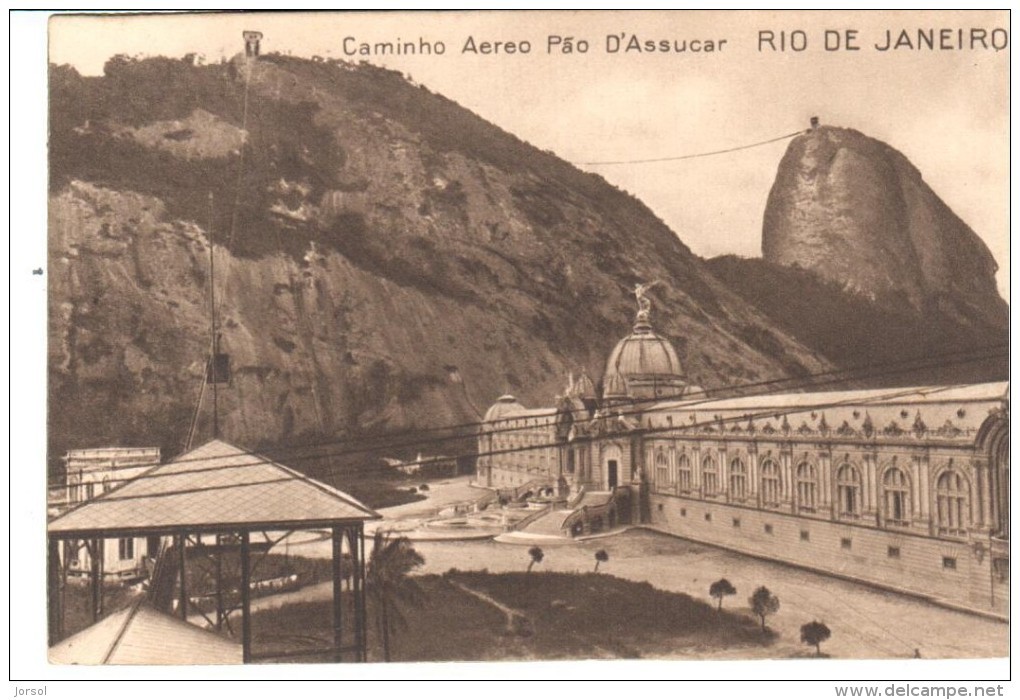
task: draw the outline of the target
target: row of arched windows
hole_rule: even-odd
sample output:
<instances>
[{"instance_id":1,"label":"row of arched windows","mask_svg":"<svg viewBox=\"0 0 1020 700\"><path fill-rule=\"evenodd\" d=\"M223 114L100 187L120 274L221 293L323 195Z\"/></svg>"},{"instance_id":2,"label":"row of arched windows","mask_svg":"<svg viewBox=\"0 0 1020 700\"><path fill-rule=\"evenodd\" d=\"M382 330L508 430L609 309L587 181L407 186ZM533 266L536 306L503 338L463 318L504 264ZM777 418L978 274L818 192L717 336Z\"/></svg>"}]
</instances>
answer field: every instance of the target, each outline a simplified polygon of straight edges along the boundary
<instances>
[{"instance_id":1,"label":"row of arched windows","mask_svg":"<svg viewBox=\"0 0 1020 700\"><path fill-rule=\"evenodd\" d=\"M940 474L935 484L934 521L941 534L963 535L970 525L970 486L965 477L953 468ZM886 469L883 473L879 506L884 523L891 526L909 526L913 516L910 480L902 469L894 466ZM863 478L860 468L845 461L835 469L837 517L850 520L860 518L863 511ZM655 483L662 488L685 494L693 492L695 483L691 461L686 454L678 454L675 475L671 472L666 454L658 451L655 458ZM795 469L792 494L796 509L801 512L815 512L820 506L820 485L816 465L802 460ZM779 464L770 457L761 462L758 476L761 505L765 507L777 507L782 503L783 479ZM737 457L729 462L727 492L730 499L739 503L751 495L747 466L741 458ZM718 462L711 454L701 459L700 482L702 496L711 498L722 494Z\"/></svg>"}]
</instances>

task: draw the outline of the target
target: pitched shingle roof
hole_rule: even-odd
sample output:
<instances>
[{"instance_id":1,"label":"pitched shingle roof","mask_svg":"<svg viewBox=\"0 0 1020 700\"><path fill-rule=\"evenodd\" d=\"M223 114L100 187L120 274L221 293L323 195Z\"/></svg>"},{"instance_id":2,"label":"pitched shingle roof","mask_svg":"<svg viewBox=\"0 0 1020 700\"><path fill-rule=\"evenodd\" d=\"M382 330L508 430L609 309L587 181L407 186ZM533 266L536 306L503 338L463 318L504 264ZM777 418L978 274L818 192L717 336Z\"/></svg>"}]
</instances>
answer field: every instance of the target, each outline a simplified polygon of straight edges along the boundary
<instances>
[{"instance_id":1,"label":"pitched shingle roof","mask_svg":"<svg viewBox=\"0 0 1020 700\"><path fill-rule=\"evenodd\" d=\"M139 602L132 606L114 613L93 625L51 647L49 651L49 662L56 664L100 665L161 664L240 664L242 660L242 647L237 644Z\"/></svg>"},{"instance_id":2,"label":"pitched shingle roof","mask_svg":"<svg viewBox=\"0 0 1020 700\"><path fill-rule=\"evenodd\" d=\"M274 527L326 524L331 522L379 519L379 515L349 495L266 458L218 440L213 440L165 464L158 466L49 522L48 531L53 534L186 530L190 531L229 526Z\"/></svg>"}]
</instances>

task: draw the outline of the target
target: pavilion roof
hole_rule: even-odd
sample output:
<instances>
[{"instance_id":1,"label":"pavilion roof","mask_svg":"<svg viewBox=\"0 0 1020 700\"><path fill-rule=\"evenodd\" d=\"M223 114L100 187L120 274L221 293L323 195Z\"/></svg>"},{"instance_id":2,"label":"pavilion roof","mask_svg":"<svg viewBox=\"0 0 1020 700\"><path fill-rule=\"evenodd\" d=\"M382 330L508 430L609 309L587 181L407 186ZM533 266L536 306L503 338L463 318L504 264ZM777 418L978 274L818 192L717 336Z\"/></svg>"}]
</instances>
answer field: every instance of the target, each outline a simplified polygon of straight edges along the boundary
<instances>
[{"instance_id":1,"label":"pavilion roof","mask_svg":"<svg viewBox=\"0 0 1020 700\"><path fill-rule=\"evenodd\" d=\"M218 440L213 440L164 464L154 467L51 521L48 525L48 533L67 536L82 535L106 536L132 534L250 529L277 530L318 527L381 518L375 511L343 492L265 457Z\"/></svg>"},{"instance_id":2,"label":"pavilion roof","mask_svg":"<svg viewBox=\"0 0 1020 700\"><path fill-rule=\"evenodd\" d=\"M115 612L91 626L63 640L49 649L49 662L56 664L101 665L162 664L240 664L242 660L242 646L165 613L159 612L141 600L128 608Z\"/></svg>"}]
</instances>

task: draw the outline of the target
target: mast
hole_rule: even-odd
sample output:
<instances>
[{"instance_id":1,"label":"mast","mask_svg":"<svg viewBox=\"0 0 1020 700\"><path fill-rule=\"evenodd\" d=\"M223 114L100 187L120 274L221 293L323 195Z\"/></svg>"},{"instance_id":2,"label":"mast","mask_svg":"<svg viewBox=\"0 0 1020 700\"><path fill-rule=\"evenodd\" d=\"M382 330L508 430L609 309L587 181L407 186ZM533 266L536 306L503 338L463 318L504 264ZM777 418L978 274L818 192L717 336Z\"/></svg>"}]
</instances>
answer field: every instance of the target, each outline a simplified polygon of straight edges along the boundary
<instances>
[{"instance_id":1,"label":"mast","mask_svg":"<svg viewBox=\"0 0 1020 700\"><path fill-rule=\"evenodd\" d=\"M219 439L218 408L218 386L219 380L217 362L219 354L219 340L217 312L215 298L215 271L213 229L213 194L210 190L208 197L209 201L209 226L208 230L209 240L210 301L211 345L211 353L208 366L207 379L211 378L213 394L213 439Z\"/></svg>"}]
</instances>

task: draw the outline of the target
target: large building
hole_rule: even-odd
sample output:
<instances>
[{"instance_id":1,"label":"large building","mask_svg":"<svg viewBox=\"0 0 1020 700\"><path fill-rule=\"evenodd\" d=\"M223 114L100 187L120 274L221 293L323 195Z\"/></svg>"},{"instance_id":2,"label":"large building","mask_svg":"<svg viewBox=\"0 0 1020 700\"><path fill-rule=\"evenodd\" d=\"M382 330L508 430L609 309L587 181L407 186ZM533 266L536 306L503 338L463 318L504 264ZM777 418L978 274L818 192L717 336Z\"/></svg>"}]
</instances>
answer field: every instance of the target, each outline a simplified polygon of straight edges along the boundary
<instances>
[{"instance_id":1,"label":"large building","mask_svg":"<svg viewBox=\"0 0 1020 700\"><path fill-rule=\"evenodd\" d=\"M1009 488L1008 383L1001 383L713 398L687 382L673 345L651 328L648 300L638 288L639 312L633 331L612 350L599 391L590 377L570 378L565 392L551 408L525 409L513 396L503 396L488 411L479 437L478 483L514 494L555 493L565 500L564 508L550 512L566 535L578 535L624 523L641 524L680 536L978 609L1009 611Z\"/></svg>"}]
</instances>

